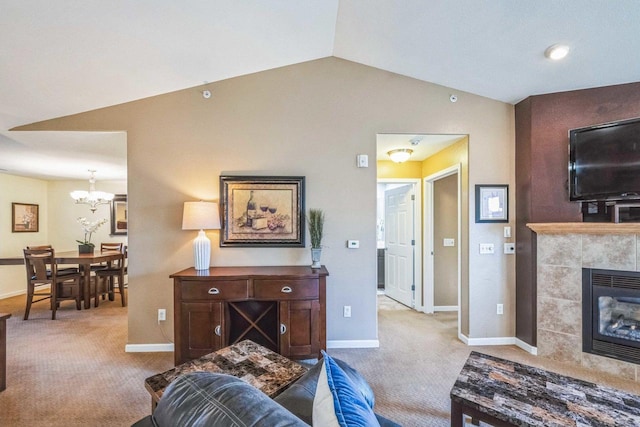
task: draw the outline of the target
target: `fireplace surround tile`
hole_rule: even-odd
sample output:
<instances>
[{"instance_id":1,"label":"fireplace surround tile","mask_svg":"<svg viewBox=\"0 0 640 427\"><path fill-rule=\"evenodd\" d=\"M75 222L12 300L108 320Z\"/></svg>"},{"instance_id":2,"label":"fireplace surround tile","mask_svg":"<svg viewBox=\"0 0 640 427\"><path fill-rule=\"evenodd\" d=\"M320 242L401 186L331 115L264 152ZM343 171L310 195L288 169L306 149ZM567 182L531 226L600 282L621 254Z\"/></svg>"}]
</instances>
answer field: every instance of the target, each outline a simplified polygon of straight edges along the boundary
<instances>
[{"instance_id":1,"label":"fireplace surround tile","mask_svg":"<svg viewBox=\"0 0 640 427\"><path fill-rule=\"evenodd\" d=\"M550 265L574 267L580 267L582 263L580 255L580 249L582 241L579 235L538 235L537 239L538 255L538 265Z\"/></svg>"},{"instance_id":2,"label":"fireplace surround tile","mask_svg":"<svg viewBox=\"0 0 640 427\"><path fill-rule=\"evenodd\" d=\"M582 282L582 269L578 267L570 267L546 265L539 265L537 270L538 296L543 297L558 298L568 300L581 302Z\"/></svg>"},{"instance_id":3,"label":"fireplace surround tile","mask_svg":"<svg viewBox=\"0 0 640 427\"><path fill-rule=\"evenodd\" d=\"M558 332L575 336L580 338L582 331L582 307L581 302L552 298L538 297L538 310L539 328L549 331Z\"/></svg>"},{"instance_id":4,"label":"fireplace surround tile","mask_svg":"<svg viewBox=\"0 0 640 427\"><path fill-rule=\"evenodd\" d=\"M581 337L542 329L538 329L538 356L545 357L557 361L571 363L581 365L581 353L582 342Z\"/></svg>"},{"instance_id":5,"label":"fireplace surround tile","mask_svg":"<svg viewBox=\"0 0 640 427\"><path fill-rule=\"evenodd\" d=\"M588 369L605 373L620 377L629 380L636 381L636 366L635 364L597 355L586 353L582 353L582 366Z\"/></svg>"},{"instance_id":6,"label":"fireplace surround tile","mask_svg":"<svg viewBox=\"0 0 640 427\"><path fill-rule=\"evenodd\" d=\"M637 259L636 250L636 235L582 235L582 265L586 268L595 268L630 271L635 271Z\"/></svg>"}]
</instances>

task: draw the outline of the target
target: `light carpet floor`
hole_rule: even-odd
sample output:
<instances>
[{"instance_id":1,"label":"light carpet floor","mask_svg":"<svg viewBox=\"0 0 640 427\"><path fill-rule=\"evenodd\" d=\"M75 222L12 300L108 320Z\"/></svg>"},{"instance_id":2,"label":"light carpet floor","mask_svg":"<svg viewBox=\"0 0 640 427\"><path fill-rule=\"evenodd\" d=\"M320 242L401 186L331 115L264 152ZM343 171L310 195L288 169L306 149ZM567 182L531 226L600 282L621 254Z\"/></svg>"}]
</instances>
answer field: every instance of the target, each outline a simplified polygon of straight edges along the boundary
<instances>
[{"instance_id":1,"label":"light carpet floor","mask_svg":"<svg viewBox=\"0 0 640 427\"><path fill-rule=\"evenodd\" d=\"M0 312L10 312L13 317L8 320L8 368L7 389L0 393L0 426L127 426L150 413L150 397L144 387L144 378L173 367L173 353L124 353L127 335L127 308L122 308L118 298L113 302L105 301L96 309L77 311L73 303L63 303L57 321L52 321L46 303L35 304L30 319L23 322L24 296L0 300ZM379 296L379 349L330 349L329 354L347 361L366 377L376 394L376 411L406 426L449 426L449 392L470 351L474 350L545 368L586 380L616 386L640 395L638 384L564 365L530 355L513 346L487 347L468 347L457 339L457 319L455 313L422 314L409 309L384 296Z\"/></svg>"}]
</instances>

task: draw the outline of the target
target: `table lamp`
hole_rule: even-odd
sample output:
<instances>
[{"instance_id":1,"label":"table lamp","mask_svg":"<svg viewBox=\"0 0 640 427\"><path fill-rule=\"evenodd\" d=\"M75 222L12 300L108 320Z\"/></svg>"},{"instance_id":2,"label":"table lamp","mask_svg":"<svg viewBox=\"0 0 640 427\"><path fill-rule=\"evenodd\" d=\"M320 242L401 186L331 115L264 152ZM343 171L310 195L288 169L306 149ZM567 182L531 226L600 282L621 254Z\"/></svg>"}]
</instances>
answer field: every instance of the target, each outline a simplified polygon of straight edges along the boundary
<instances>
[{"instance_id":1,"label":"table lamp","mask_svg":"<svg viewBox=\"0 0 640 427\"><path fill-rule=\"evenodd\" d=\"M198 236L193 240L194 258L194 266L196 270L208 270L210 265L211 243L204 231L206 229L221 229L220 225L219 212L217 203L200 201L198 202L184 202L182 230L199 230Z\"/></svg>"}]
</instances>

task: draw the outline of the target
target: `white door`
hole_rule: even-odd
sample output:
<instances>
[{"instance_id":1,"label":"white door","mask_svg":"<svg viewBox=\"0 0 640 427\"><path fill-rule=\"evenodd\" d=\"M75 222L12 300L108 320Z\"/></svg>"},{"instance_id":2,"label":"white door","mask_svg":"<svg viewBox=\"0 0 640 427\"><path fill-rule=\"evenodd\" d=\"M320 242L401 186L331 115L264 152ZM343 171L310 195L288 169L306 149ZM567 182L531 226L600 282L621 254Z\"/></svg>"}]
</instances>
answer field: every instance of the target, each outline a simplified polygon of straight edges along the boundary
<instances>
[{"instance_id":1,"label":"white door","mask_svg":"<svg viewBox=\"0 0 640 427\"><path fill-rule=\"evenodd\" d=\"M413 281L414 275L414 216L413 185L404 185L397 188L385 191L385 242L386 246L385 275L385 291L386 295L409 307L414 307L414 285Z\"/></svg>"}]
</instances>

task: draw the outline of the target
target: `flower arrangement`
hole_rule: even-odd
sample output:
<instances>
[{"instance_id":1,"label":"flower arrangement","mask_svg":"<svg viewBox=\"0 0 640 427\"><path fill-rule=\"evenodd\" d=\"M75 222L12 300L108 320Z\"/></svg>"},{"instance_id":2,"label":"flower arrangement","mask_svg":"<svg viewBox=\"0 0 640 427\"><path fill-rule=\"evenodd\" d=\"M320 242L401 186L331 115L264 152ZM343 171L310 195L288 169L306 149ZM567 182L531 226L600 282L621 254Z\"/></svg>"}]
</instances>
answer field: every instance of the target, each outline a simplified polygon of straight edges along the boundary
<instances>
[{"instance_id":1,"label":"flower arrangement","mask_svg":"<svg viewBox=\"0 0 640 427\"><path fill-rule=\"evenodd\" d=\"M320 209L310 209L308 216L308 226L310 234L311 244L312 249L318 249L322 247L323 231L324 219L325 221L324 212Z\"/></svg>"},{"instance_id":2,"label":"flower arrangement","mask_svg":"<svg viewBox=\"0 0 640 427\"><path fill-rule=\"evenodd\" d=\"M84 232L84 240L75 240L79 243L83 245L95 246L91 241L92 234L101 226L107 222L107 219L103 219L91 222L85 217L80 217L76 219L80 224Z\"/></svg>"}]
</instances>

